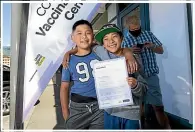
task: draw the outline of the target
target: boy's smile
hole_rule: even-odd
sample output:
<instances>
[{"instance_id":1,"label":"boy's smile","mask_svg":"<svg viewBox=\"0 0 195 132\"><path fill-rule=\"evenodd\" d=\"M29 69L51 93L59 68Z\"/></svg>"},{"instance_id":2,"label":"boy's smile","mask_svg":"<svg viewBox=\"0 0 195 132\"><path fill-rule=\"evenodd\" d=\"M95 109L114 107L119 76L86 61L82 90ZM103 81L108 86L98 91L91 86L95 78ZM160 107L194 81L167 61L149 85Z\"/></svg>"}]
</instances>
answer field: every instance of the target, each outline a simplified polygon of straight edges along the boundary
<instances>
[{"instance_id":1,"label":"boy's smile","mask_svg":"<svg viewBox=\"0 0 195 132\"><path fill-rule=\"evenodd\" d=\"M103 39L103 45L109 52L113 53L117 53L121 48L122 39L120 35L118 33L114 32L112 33L106 34Z\"/></svg>"}]
</instances>

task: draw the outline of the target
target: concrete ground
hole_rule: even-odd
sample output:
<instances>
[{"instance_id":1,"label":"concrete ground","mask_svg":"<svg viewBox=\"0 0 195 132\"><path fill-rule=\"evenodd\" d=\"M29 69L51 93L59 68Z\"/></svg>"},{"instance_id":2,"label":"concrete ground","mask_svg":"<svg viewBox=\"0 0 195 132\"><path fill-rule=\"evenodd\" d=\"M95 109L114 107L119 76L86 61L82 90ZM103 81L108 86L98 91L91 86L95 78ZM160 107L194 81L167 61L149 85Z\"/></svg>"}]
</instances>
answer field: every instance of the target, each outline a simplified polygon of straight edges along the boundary
<instances>
[{"instance_id":1,"label":"concrete ground","mask_svg":"<svg viewBox=\"0 0 195 132\"><path fill-rule=\"evenodd\" d=\"M54 86L52 85L47 86L47 87L42 95L39 100L40 100L40 103L33 107L33 108L29 114L29 116L25 122L24 123L24 129L53 129L56 125L57 124L56 117L56 111L54 106L55 104L55 97L53 96L54 94ZM3 128L4 130L8 130L9 128L9 115L3 117Z\"/></svg>"},{"instance_id":2,"label":"concrete ground","mask_svg":"<svg viewBox=\"0 0 195 132\"><path fill-rule=\"evenodd\" d=\"M24 129L28 130L32 130L45 129L49 130L64 129L64 122L61 109L60 100L60 88L61 78L61 74L57 72L57 73L53 78L52 80L48 85L43 93L39 99L40 101L40 103L33 107L33 108L29 114L29 116L25 122L24 125ZM3 128L4 130L8 130L9 128L9 116L4 116L3 119ZM159 128L154 127L154 123L157 127L158 126L156 123L157 121L153 119L152 121L148 122L150 127L147 129L157 129ZM182 125L178 124L175 124L175 126L171 129L177 129L178 131L178 128L183 129L187 129L185 128L178 127ZM148 116L152 117L154 116L150 115ZM173 125L172 121L170 120L172 125Z\"/></svg>"},{"instance_id":3,"label":"concrete ground","mask_svg":"<svg viewBox=\"0 0 195 132\"><path fill-rule=\"evenodd\" d=\"M24 129L28 130L39 129L45 129L49 130L58 129L64 129L64 122L61 110L60 99L60 83L61 77L60 73L57 73L50 82L43 93L39 99L40 103L35 106L34 107L29 114L28 118L27 119L24 123ZM4 130L8 130L9 128L9 115L3 117L3 128Z\"/></svg>"},{"instance_id":4,"label":"concrete ground","mask_svg":"<svg viewBox=\"0 0 195 132\"><path fill-rule=\"evenodd\" d=\"M56 129L64 129L64 122L61 110L60 99L60 85L61 77L60 73L57 73L56 76L53 77L53 82L48 85L44 92L41 96L39 100L40 100L40 102L39 104L35 106L34 111L31 116L29 120L30 121L26 121L25 129L29 130L36 129L49 129L47 130Z\"/></svg>"},{"instance_id":5,"label":"concrete ground","mask_svg":"<svg viewBox=\"0 0 195 132\"><path fill-rule=\"evenodd\" d=\"M54 89L52 85L51 85L47 87L42 95L39 100L40 100L40 102L36 107L35 105L34 111L31 116L28 122L26 122L26 128L23 129L53 129L53 128L56 124L56 116L55 107L54 109L55 102L53 94Z\"/></svg>"}]
</instances>

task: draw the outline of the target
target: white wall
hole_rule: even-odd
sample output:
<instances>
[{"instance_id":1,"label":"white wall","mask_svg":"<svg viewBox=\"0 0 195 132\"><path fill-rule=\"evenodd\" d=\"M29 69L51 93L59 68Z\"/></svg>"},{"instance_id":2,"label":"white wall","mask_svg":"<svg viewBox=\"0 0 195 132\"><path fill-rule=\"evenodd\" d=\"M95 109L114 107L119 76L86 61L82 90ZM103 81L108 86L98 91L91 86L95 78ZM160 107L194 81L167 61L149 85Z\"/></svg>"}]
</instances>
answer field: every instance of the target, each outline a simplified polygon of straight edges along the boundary
<instances>
[{"instance_id":1,"label":"white wall","mask_svg":"<svg viewBox=\"0 0 195 132\"><path fill-rule=\"evenodd\" d=\"M116 19L112 22L110 23L112 24L116 24L117 26L117 19Z\"/></svg>"},{"instance_id":2,"label":"white wall","mask_svg":"<svg viewBox=\"0 0 195 132\"><path fill-rule=\"evenodd\" d=\"M110 5L107 10L108 12L108 21L109 21L117 15L116 7L116 3L114 3Z\"/></svg>"},{"instance_id":3,"label":"white wall","mask_svg":"<svg viewBox=\"0 0 195 132\"><path fill-rule=\"evenodd\" d=\"M98 20L97 19L94 25L93 24L93 29L97 31L98 30L105 24L106 24L111 20L117 15L116 7L116 3L112 3L114 4L111 4L108 8ZM117 19L116 19L111 23L115 24L113 23L117 24ZM104 5L105 7L105 4Z\"/></svg>"},{"instance_id":4,"label":"white wall","mask_svg":"<svg viewBox=\"0 0 195 132\"><path fill-rule=\"evenodd\" d=\"M193 3L191 3L191 12L193 18Z\"/></svg>"},{"instance_id":5,"label":"white wall","mask_svg":"<svg viewBox=\"0 0 195 132\"><path fill-rule=\"evenodd\" d=\"M186 4L182 4L178 3L174 4L163 4L153 3L149 5L150 9L150 22L151 30L162 43L163 43L164 53L163 55L157 55L157 59L160 70L160 74L159 75L160 79L160 83L163 96L163 102L165 106L165 111L184 118L189 120L192 124L192 104L191 100L192 94L192 86L190 61L189 42L188 34L187 15Z\"/></svg>"}]
</instances>

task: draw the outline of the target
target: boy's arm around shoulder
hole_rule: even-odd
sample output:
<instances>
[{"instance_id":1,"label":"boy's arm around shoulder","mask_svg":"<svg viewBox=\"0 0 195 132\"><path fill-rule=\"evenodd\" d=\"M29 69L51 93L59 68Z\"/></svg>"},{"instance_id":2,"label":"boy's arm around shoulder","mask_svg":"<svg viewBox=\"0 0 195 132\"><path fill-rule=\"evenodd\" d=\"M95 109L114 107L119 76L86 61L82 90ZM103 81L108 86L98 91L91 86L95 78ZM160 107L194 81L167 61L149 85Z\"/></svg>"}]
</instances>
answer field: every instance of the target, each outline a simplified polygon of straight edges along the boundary
<instances>
[{"instance_id":1,"label":"boy's arm around shoulder","mask_svg":"<svg viewBox=\"0 0 195 132\"><path fill-rule=\"evenodd\" d=\"M142 97L148 88L148 86L146 80L139 74L137 77L137 86L133 89L131 89L133 95L137 96L138 97Z\"/></svg>"}]
</instances>

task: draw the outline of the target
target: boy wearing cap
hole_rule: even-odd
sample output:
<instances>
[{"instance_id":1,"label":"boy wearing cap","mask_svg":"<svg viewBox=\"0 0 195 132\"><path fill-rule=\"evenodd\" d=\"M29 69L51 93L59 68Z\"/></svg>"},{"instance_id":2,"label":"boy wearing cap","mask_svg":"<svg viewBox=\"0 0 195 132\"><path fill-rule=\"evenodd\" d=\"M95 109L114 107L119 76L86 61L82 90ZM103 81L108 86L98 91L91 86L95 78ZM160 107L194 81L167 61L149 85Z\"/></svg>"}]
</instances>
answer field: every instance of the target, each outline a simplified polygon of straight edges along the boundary
<instances>
[{"instance_id":1,"label":"boy wearing cap","mask_svg":"<svg viewBox=\"0 0 195 132\"><path fill-rule=\"evenodd\" d=\"M132 74L129 74L132 76L127 78L128 83L131 87L132 95L133 95L134 105L132 106L120 107L116 108L106 109L104 113L104 128L107 129L139 129L140 109L140 105L142 98L143 94L147 87L147 85L144 79L138 74L140 73L136 73ZM112 24L108 24L106 25L105 25L96 33L95 38L98 42L103 43L103 46L101 46L97 45L93 47L93 51L102 59L100 60L106 60L121 57L125 56L124 55L123 48L122 50L121 45L123 37L122 33L118 27L116 25Z\"/></svg>"},{"instance_id":2,"label":"boy wearing cap","mask_svg":"<svg viewBox=\"0 0 195 132\"><path fill-rule=\"evenodd\" d=\"M104 128L107 129L138 129L140 128L139 124L140 116L140 107L144 92L145 92L147 88L147 84L139 72L133 74L129 74L128 83L131 87L132 95L133 95L134 105L130 106L120 107L116 108L106 109L104 113ZM109 24L105 25L96 33L95 38L98 42L103 43L103 47L97 45L94 49L95 53L102 59L102 58L106 59L112 59L124 56L123 52L122 51L121 45L123 38L122 32L120 30L115 24ZM108 55L107 58L105 56L103 57L102 51L107 52ZM135 55L137 62L138 60L141 67L140 61L137 56L136 57Z\"/></svg>"}]
</instances>

